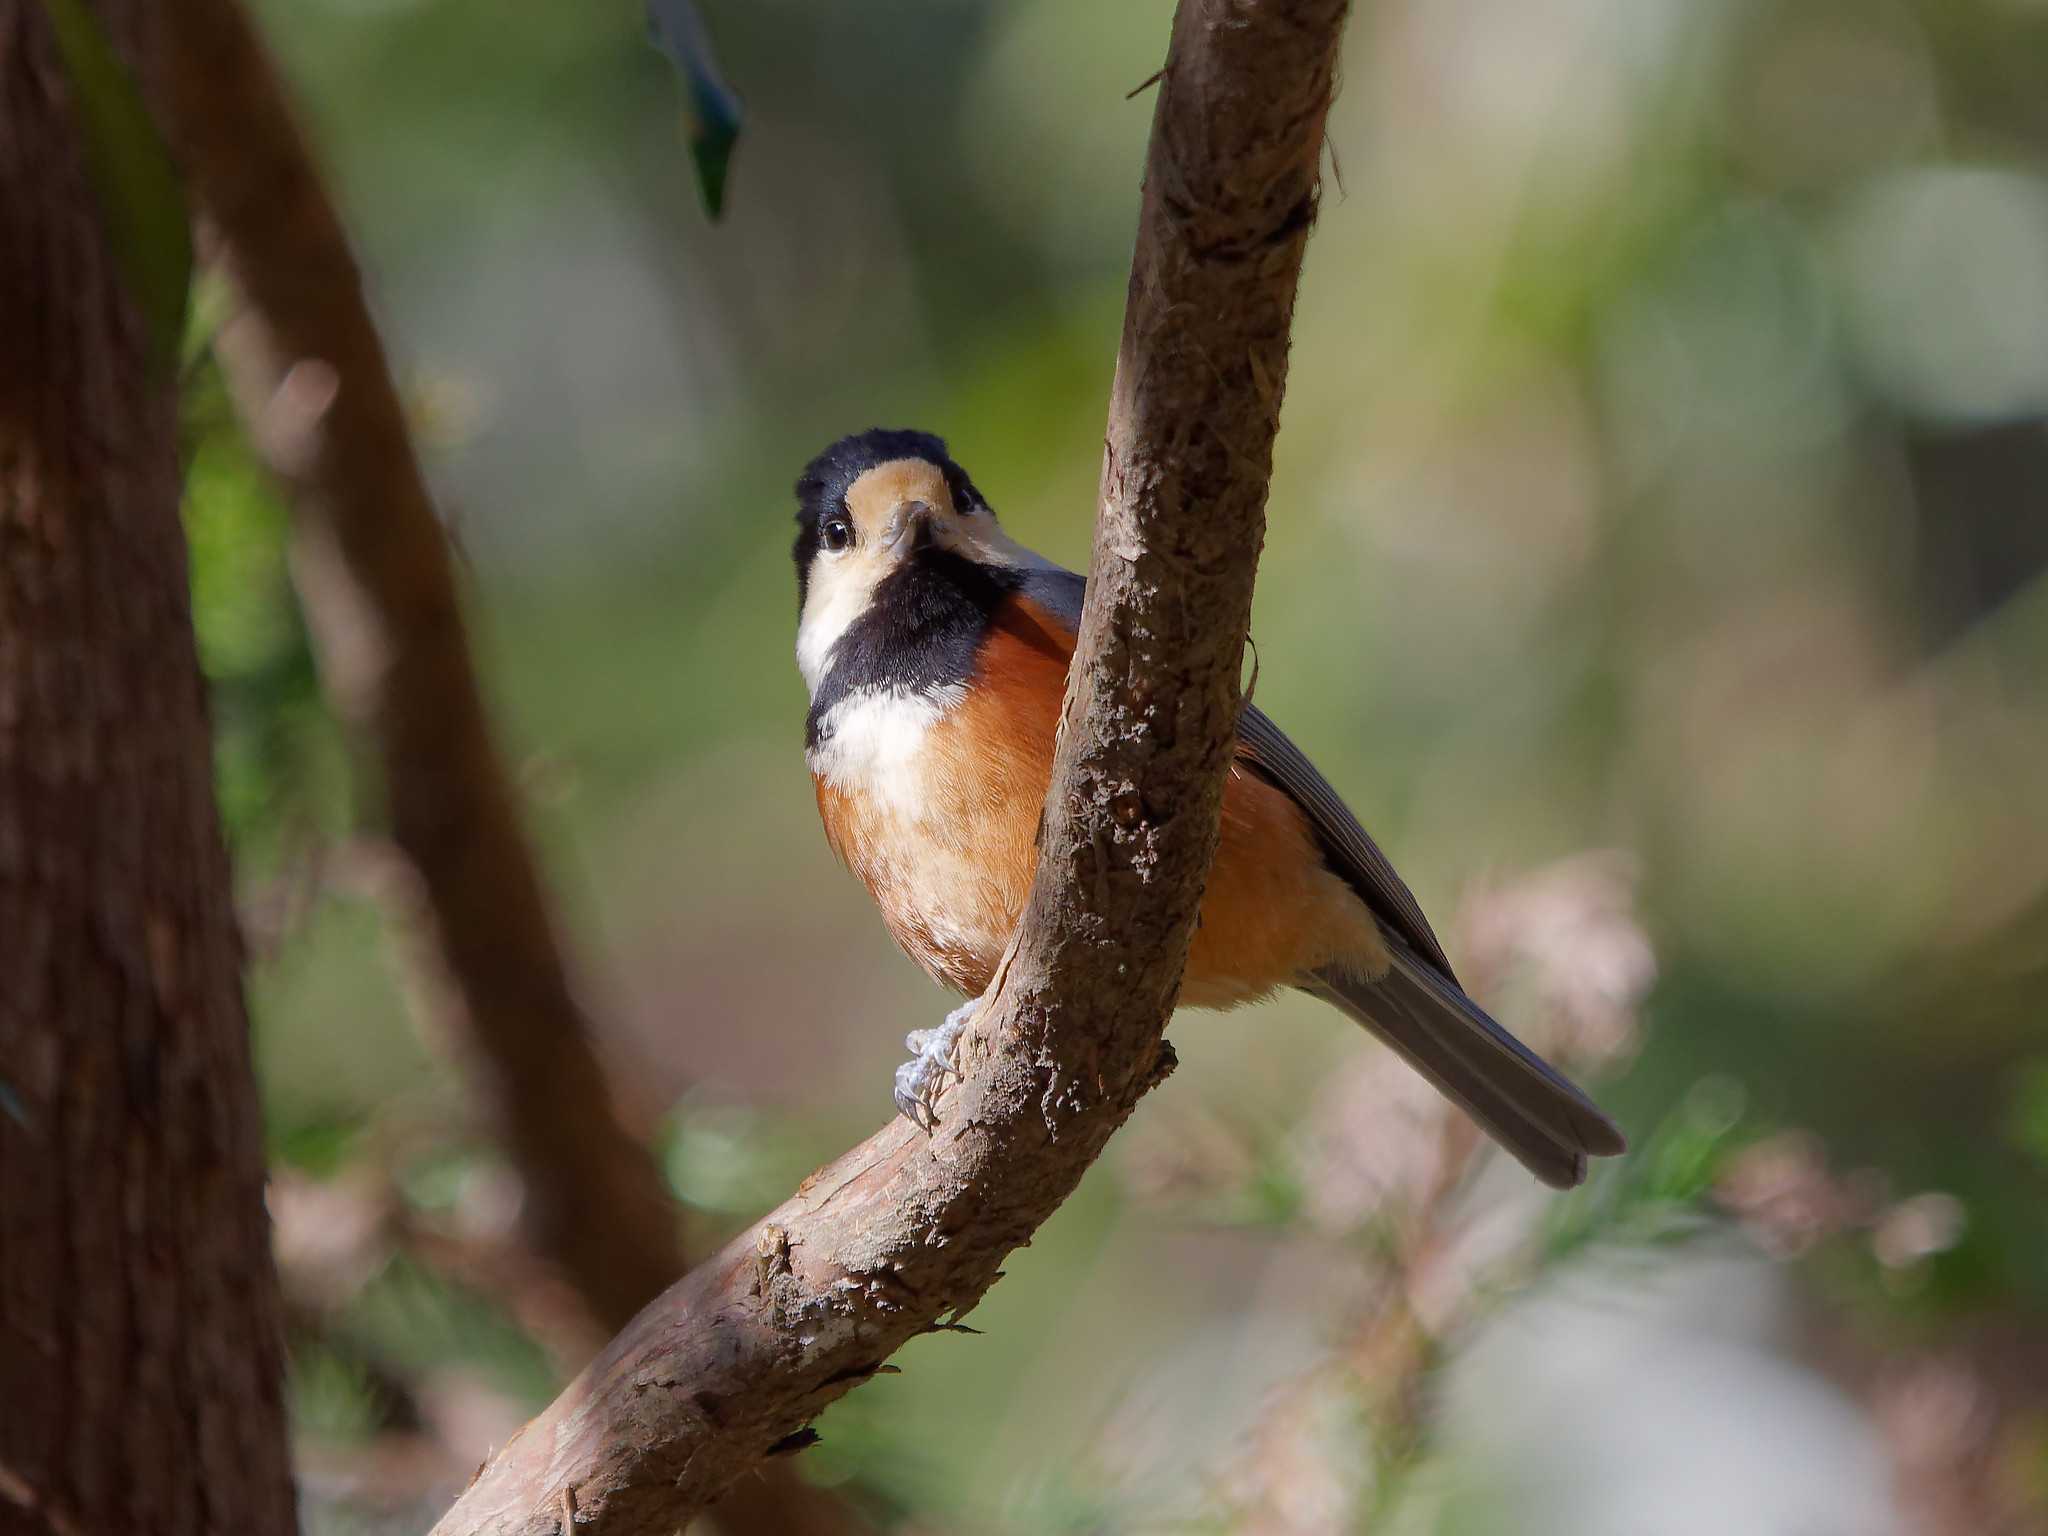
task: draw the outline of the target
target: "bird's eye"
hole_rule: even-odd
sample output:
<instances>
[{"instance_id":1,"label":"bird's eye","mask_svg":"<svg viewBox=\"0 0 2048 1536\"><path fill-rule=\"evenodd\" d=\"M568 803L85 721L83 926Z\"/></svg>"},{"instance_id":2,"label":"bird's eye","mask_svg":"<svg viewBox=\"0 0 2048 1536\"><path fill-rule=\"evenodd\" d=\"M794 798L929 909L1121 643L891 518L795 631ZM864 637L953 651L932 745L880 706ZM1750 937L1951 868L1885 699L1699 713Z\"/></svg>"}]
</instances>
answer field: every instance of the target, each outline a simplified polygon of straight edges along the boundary
<instances>
[{"instance_id":1,"label":"bird's eye","mask_svg":"<svg viewBox=\"0 0 2048 1536\"><path fill-rule=\"evenodd\" d=\"M853 542L853 531L851 523L847 519L834 517L828 520L822 525L821 534L823 546L828 552L840 552L848 548Z\"/></svg>"}]
</instances>

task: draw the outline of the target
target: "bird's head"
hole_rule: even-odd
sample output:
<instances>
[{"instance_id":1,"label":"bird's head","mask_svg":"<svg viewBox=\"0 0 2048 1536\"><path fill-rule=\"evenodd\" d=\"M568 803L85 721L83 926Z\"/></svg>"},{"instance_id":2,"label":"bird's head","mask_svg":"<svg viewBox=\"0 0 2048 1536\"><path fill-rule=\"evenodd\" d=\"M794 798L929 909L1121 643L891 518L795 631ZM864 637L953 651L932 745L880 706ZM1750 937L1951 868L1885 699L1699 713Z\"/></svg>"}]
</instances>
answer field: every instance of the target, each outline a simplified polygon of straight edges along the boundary
<instances>
[{"instance_id":1,"label":"bird's head","mask_svg":"<svg viewBox=\"0 0 2048 1536\"><path fill-rule=\"evenodd\" d=\"M922 431L876 428L840 439L814 458L796 483L798 530L793 549L799 594L798 661L814 691L829 663L832 646L877 600L893 576L899 592L914 579L907 572L939 573L962 562L981 567L1017 568L1036 559L1004 535L990 506L938 437Z\"/></svg>"}]
</instances>

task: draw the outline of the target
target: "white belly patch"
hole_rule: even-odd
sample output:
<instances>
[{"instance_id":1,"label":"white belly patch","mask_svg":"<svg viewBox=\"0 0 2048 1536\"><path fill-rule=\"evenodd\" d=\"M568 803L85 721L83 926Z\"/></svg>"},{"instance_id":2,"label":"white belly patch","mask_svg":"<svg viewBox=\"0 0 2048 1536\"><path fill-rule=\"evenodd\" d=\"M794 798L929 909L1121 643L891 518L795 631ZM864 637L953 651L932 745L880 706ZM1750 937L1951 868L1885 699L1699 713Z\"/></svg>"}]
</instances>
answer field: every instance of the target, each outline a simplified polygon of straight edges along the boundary
<instances>
[{"instance_id":1,"label":"white belly patch","mask_svg":"<svg viewBox=\"0 0 2048 1536\"><path fill-rule=\"evenodd\" d=\"M916 818L934 810L924 789L931 766L925 751L929 731L964 695L964 686L951 685L914 694L892 689L859 689L831 707L819 722L817 742L805 754L812 773L841 791L864 798L874 807Z\"/></svg>"}]
</instances>

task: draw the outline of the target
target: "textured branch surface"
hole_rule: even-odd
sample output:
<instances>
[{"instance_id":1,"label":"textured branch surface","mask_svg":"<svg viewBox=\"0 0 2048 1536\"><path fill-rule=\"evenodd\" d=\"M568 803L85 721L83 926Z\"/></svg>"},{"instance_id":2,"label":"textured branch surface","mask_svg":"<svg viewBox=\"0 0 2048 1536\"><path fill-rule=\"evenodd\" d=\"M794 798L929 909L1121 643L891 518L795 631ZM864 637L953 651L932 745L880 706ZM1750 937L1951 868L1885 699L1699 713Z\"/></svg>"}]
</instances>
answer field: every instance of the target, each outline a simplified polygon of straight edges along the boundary
<instances>
[{"instance_id":1,"label":"textured branch surface","mask_svg":"<svg viewBox=\"0 0 2048 1536\"><path fill-rule=\"evenodd\" d=\"M913 1336L976 1305L1003 1262L1066 1197L1141 1096L1172 1064L1160 1034L1175 996L1216 836L1299 266L1315 206L1317 167L1345 5L1342 0L1182 0L1157 101L1127 312L1112 401L1092 574L1034 890L1017 940L962 1051L968 1072L931 1140L899 1120L808 1180L790 1200L659 1298L549 1407L501 1452L437 1527L440 1533L669 1532L776 1451L799 1448L807 1424Z\"/></svg>"},{"instance_id":2,"label":"textured branch surface","mask_svg":"<svg viewBox=\"0 0 2048 1536\"><path fill-rule=\"evenodd\" d=\"M166 35L170 131L211 231L214 259L236 286L239 305L215 346L260 451L292 490L299 517L295 567L330 695L372 738L380 760L395 840L418 875L463 1023L471 1068L525 1183L525 1222L534 1247L561 1270L610 1332L682 1272L674 1209L648 1155L620 1121L571 983L507 777L491 738L460 613L447 542L432 505L348 243L265 52L236 0L192 0Z\"/></svg>"}]
</instances>

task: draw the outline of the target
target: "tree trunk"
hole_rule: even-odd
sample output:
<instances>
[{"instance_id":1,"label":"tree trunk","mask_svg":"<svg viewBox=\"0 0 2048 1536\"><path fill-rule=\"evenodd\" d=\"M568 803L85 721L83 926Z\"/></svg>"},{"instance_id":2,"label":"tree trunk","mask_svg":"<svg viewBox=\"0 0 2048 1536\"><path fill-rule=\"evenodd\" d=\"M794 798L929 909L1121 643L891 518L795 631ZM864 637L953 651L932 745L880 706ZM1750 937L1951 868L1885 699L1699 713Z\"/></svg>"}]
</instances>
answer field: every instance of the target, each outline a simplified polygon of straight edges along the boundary
<instances>
[{"instance_id":1,"label":"tree trunk","mask_svg":"<svg viewBox=\"0 0 2048 1536\"><path fill-rule=\"evenodd\" d=\"M263 1202L263 1158L227 866L211 790L209 740L180 529L175 388L149 378L142 321L122 290L80 153L76 113L38 0L0 0L0 1530L284 1533L294 1526L282 1397L279 1307ZM147 79L158 12L134 0L109 0L98 9L117 47Z\"/></svg>"}]
</instances>

